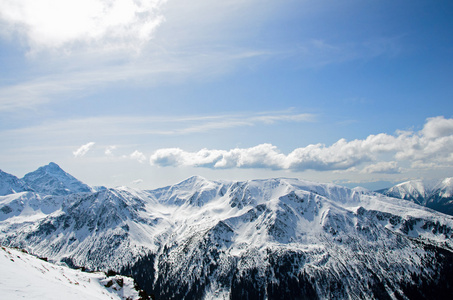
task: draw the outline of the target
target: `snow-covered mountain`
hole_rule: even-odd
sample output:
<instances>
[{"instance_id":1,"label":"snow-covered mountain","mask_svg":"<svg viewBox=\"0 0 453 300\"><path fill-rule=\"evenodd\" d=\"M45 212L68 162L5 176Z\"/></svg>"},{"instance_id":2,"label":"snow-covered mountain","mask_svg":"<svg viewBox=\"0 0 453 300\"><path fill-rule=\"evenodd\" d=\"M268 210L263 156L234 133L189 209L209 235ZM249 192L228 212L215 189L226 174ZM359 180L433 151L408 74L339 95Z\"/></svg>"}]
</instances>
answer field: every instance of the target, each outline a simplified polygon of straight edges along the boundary
<instances>
[{"instance_id":1,"label":"snow-covered mountain","mask_svg":"<svg viewBox=\"0 0 453 300\"><path fill-rule=\"evenodd\" d=\"M22 180L13 175L0 170L0 196L27 191L32 191L33 189L29 186Z\"/></svg>"},{"instance_id":2,"label":"snow-covered mountain","mask_svg":"<svg viewBox=\"0 0 453 300\"><path fill-rule=\"evenodd\" d=\"M49 263L45 259L41 259L30 255L26 252L11 248L1 247L0 252L0 263L1 267L0 276L0 294L2 299L45 299L49 300L53 299L58 300L63 299L67 300L94 299L109 299L128 300L143 299L132 278L118 275L108 277L103 273L88 273Z\"/></svg>"},{"instance_id":3,"label":"snow-covered mountain","mask_svg":"<svg viewBox=\"0 0 453 300\"><path fill-rule=\"evenodd\" d=\"M89 186L78 180L63 170L55 163L52 162L47 165L39 168L35 171L27 174L21 179L25 182L36 192L48 195L66 195L74 193L92 192L93 191Z\"/></svg>"},{"instance_id":4,"label":"snow-covered mountain","mask_svg":"<svg viewBox=\"0 0 453 300\"><path fill-rule=\"evenodd\" d=\"M450 215L453 215L453 177L440 180L429 181L423 180L414 180L401 183L387 189L380 190L378 192L388 196L408 200L413 202Z\"/></svg>"},{"instance_id":5,"label":"snow-covered mountain","mask_svg":"<svg viewBox=\"0 0 453 300\"><path fill-rule=\"evenodd\" d=\"M114 270L133 277L149 293L160 299L386 299L443 298L453 294L453 218L407 201L388 197L362 189L350 189L335 185L315 183L293 179L274 179L237 182L210 181L200 177L192 177L175 185L149 191L142 191L125 188L108 189L96 192L47 197L29 200L22 210L12 205L19 195L0 196L0 212L6 206L16 213L4 214L0 224L0 244L26 249L30 252L73 267L82 266L92 270ZM47 209L31 204L47 202Z\"/></svg>"}]
</instances>

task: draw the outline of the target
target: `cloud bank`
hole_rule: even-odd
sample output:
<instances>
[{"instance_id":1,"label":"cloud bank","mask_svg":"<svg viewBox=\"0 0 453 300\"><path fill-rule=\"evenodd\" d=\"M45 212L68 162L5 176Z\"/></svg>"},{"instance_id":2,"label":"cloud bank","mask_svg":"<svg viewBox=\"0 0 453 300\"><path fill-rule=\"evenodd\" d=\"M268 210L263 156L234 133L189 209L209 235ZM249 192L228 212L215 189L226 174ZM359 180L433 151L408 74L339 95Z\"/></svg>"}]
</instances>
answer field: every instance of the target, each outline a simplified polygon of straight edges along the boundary
<instances>
[{"instance_id":1,"label":"cloud bank","mask_svg":"<svg viewBox=\"0 0 453 300\"><path fill-rule=\"evenodd\" d=\"M453 120L440 116L427 119L422 130L416 132L412 131L398 131L395 135L391 135L383 133L369 136L365 139L358 139L350 141L341 139L329 146L322 144L313 144L293 150L290 154L282 154L277 147L267 143L248 148L237 148L226 150L202 149L196 152L190 152L177 148L166 148L155 151L150 158L151 165L164 167L169 166L177 167L182 166L201 167L218 169L233 168L264 168L278 170L288 170L299 171L310 170L325 171L346 170L364 165L361 173L398 173L402 170L398 163L409 163L412 168L440 167L451 166L453 162ZM390 161L384 160L390 157Z\"/></svg>"}]
</instances>

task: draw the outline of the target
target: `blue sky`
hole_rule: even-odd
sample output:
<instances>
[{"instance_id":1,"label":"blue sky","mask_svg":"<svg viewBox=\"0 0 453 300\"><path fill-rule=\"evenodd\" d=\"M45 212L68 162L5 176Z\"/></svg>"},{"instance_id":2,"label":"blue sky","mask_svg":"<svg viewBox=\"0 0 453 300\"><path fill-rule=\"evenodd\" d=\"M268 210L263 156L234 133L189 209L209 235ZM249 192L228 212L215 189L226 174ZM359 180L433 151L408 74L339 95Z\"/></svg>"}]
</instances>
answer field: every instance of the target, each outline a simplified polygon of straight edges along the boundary
<instances>
[{"instance_id":1,"label":"blue sky","mask_svg":"<svg viewBox=\"0 0 453 300\"><path fill-rule=\"evenodd\" d=\"M452 177L453 163L453 8L451 1L260 1L254 0L206 1L158 0L152 1L106 0L0 0L0 168L19 177L52 160L89 185L125 185L141 188L152 188L174 183L192 175L199 175L212 179L246 179L276 177L292 177L351 186L360 185L374 189L409 179Z\"/></svg>"}]
</instances>

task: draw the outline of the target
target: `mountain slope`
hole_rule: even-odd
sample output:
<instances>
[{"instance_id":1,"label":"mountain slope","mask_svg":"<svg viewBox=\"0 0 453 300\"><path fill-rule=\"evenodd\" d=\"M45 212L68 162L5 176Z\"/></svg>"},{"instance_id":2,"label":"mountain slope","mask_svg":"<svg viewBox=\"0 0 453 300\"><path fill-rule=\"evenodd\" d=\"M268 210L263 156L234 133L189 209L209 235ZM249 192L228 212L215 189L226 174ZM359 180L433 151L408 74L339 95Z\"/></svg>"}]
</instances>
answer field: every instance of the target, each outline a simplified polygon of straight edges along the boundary
<instances>
[{"instance_id":1,"label":"mountain slope","mask_svg":"<svg viewBox=\"0 0 453 300\"><path fill-rule=\"evenodd\" d=\"M73 194L62 197L61 207L55 210L31 209L16 216L7 216L0 223L0 242L4 245L20 247L39 255L74 266L83 266L93 270L115 270L134 277L141 286L159 299L317 299L392 299L435 298L453 294L453 288L450 283L453 279L453 218L429 210L413 203L362 190L292 179L275 179L238 182L211 181L198 177L192 177L178 184L150 191L139 191L126 188L110 189L94 193Z\"/></svg>"},{"instance_id":2,"label":"mountain slope","mask_svg":"<svg viewBox=\"0 0 453 300\"><path fill-rule=\"evenodd\" d=\"M27 191L32 191L32 188L26 184L23 180L20 179L15 176L0 170L0 196Z\"/></svg>"},{"instance_id":3,"label":"mountain slope","mask_svg":"<svg viewBox=\"0 0 453 300\"><path fill-rule=\"evenodd\" d=\"M450 215L453 215L453 178L451 177L440 180L434 181L414 180L401 183L387 189L380 190L378 192L388 196L408 200L413 202Z\"/></svg>"},{"instance_id":4,"label":"mountain slope","mask_svg":"<svg viewBox=\"0 0 453 300\"><path fill-rule=\"evenodd\" d=\"M73 270L66 267L54 265L24 252L14 249L2 247L0 250L0 264L2 267L0 274L0 293L3 299L17 299L21 298L34 299L64 299L69 300L73 299L77 300L82 299L119 299L123 300L130 299L140 299L139 293L134 286L133 279L122 276L108 277L102 273L86 273L79 270Z\"/></svg>"},{"instance_id":5,"label":"mountain slope","mask_svg":"<svg viewBox=\"0 0 453 300\"><path fill-rule=\"evenodd\" d=\"M66 201L65 197L59 196L42 195L32 192L20 192L22 193L11 194L4 196L0 196L0 221L14 217L18 217L18 219L22 221L29 217L34 218L37 216L45 217L46 215L58 210L63 206Z\"/></svg>"},{"instance_id":6,"label":"mountain slope","mask_svg":"<svg viewBox=\"0 0 453 300\"><path fill-rule=\"evenodd\" d=\"M36 192L48 195L66 195L74 193L92 192L93 190L87 185L78 180L63 170L55 163L52 162L47 165L39 168L35 171L25 175L22 180L32 187Z\"/></svg>"}]
</instances>

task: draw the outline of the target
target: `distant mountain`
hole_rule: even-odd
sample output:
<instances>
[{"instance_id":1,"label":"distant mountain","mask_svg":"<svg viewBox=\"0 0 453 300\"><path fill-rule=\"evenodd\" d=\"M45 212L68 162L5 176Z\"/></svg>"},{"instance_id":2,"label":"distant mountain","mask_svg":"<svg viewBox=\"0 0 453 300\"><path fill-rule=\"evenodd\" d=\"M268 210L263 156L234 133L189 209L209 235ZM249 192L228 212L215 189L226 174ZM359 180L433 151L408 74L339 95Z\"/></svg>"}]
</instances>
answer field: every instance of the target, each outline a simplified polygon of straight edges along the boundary
<instances>
[{"instance_id":1,"label":"distant mountain","mask_svg":"<svg viewBox=\"0 0 453 300\"><path fill-rule=\"evenodd\" d=\"M379 190L378 192L388 196L408 200L423 206L451 215L453 215L453 177L435 181L415 180L404 182L387 189Z\"/></svg>"},{"instance_id":2,"label":"distant mountain","mask_svg":"<svg viewBox=\"0 0 453 300\"><path fill-rule=\"evenodd\" d=\"M2 266L0 274L0 294L3 299L21 299L19 298L56 300L63 299L68 300L91 299L104 300L102 299L131 300L145 299L138 294L142 291L136 289L133 279L125 276L107 276L103 273L87 273L80 270L73 270L63 266L58 266L48 262L47 259L41 259L28 254L23 251L5 247L0 248L0 265Z\"/></svg>"},{"instance_id":3,"label":"distant mountain","mask_svg":"<svg viewBox=\"0 0 453 300\"><path fill-rule=\"evenodd\" d=\"M23 181L15 176L0 170L0 196L16 193L27 191L31 191L34 190Z\"/></svg>"},{"instance_id":4,"label":"distant mountain","mask_svg":"<svg viewBox=\"0 0 453 300\"><path fill-rule=\"evenodd\" d=\"M14 211L0 219L0 244L23 248L30 252L73 267L85 267L92 270L113 270L133 277L150 294L154 294L156 299L432 299L449 298L453 293L453 218L404 200L392 198L362 189L350 189L331 184L316 183L294 179L277 179L242 181L212 181L199 177L192 177L182 182L155 190L143 191L126 188L108 189L91 193L77 193L64 196L47 196L38 200L32 199L22 202L38 204L20 206L19 195L0 196L0 211Z\"/></svg>"},{"instance_id":5,"label":"distant mountain","mask_svg":"<svg viewBox=\"0 0 453 300\"><path fill-rule=\"evenodd\" d=\"M36 171L26 174L22 179L36 192L48 195L66 195L76 193L84 193L94 191L89 186L78 180L63 170L55 163L52 162L47 165L39 168Z\"/></svg>"}]
</instances>

